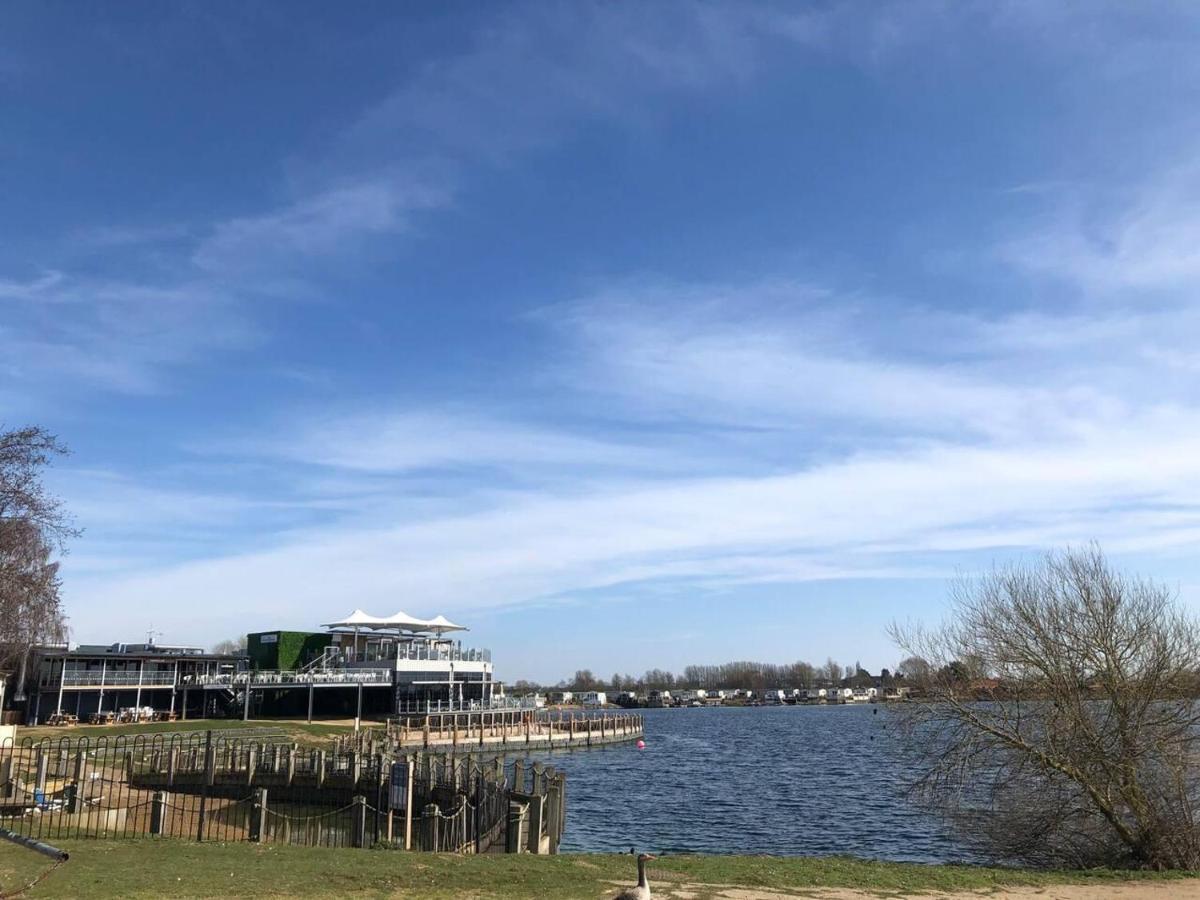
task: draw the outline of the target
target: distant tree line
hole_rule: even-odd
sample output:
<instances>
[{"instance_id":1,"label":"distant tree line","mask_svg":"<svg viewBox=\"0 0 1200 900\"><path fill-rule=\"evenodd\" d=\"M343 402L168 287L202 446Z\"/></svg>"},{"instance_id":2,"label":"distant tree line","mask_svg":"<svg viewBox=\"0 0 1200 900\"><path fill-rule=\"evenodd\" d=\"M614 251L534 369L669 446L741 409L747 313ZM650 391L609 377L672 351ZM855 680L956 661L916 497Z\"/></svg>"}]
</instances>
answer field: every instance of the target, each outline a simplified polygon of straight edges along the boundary
<instances>
[{"instance_id":1,"label":"distant tree line","mask_svg":"<svg viewBox=\"0 0 1200 900\"><path fill-rule=\"evenodd\" d=\"M775 688L810 688L843 685L853 687L871 686L877 679L858 664L843 665L830 658L824 664L816 665L803 661L782 664L747 661L735 661L713 665L688 665L678 674L660 668L648 669L640 676L615 673L607 680L597 677L588 669L577 670L571 678L545 685L526 680L518 680L510 687L517 694L548 689L579 691L635 691L703 689L707 690L736 689L760 691ZM906 680L919 681L928 676L929 664L917 657L911 657L901 662L893 672L885 668L880 674L884 683Z\"/></svg>"}]
</instances>

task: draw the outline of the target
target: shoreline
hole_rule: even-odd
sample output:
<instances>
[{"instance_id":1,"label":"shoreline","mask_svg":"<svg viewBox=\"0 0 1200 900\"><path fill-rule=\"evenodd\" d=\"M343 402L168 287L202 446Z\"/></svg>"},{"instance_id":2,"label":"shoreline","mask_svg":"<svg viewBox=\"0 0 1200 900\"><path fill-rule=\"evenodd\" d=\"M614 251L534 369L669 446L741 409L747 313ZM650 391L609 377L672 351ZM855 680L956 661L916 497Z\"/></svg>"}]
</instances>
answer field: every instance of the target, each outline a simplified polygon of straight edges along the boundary
<instances>
[{"instance_id":1,"label":"shoreline","mask_svg":"<svg viewBox=\"0 0 1200 900\"><path fill-rule=\"evenodd\" d=\"M636 866L629 854L502 855L461 856L384 850L336 849L238 843L203 843L150 838L120 841L78 840L61 842L72 858L29 892L30 898L263 897L363 897L478 898L482 900L524 900L531 897L603 898L632 883ZM649 868L655 897L683 900L771 900L788 897L823 897L840 900L885 896L986 897L997 898L1036 896L1072 900L1094 897L1127 900L1166 900L1170 897L1200 898L1200 879L1185 873L1124 872L1111 870L1057 871L911 863L888 863L849 857L788 857L745 855L681 855L660 857ZM0 841L0 890L11 890L48 868L45 858Z\"/></svg>"}]
</instances>

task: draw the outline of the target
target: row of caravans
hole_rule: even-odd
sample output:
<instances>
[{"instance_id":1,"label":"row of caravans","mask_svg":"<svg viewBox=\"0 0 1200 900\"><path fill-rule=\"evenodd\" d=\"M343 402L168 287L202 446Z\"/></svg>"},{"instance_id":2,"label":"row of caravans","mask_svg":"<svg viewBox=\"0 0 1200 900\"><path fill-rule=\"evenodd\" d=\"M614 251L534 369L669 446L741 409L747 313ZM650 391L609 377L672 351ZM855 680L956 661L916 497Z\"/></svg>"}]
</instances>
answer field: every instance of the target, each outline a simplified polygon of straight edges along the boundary
<instances>
[{"instance_id":1,"label":"row of caravans","mask_svg":"<svg viewBox=\"0 0 1200 900\"><path fill-rule=\"evenodd\" d=\"M554 691L547 696L536 694L522 698L521 704L543 709L546 705L579 706L586 708L600 708L613 704L628 708L639 707L661 708L666 707L695 707L726 704L735 705L833 704L872 703L881 698L876 688L839 688L775 689L758 692L744 689L726 690L687 689L672 692L668 690L651 690L643 697L631 692L623 692L611 696L605 691L574 692L570 691Z\"/></svg>"},{"instance_id":2,"label":"row of caravans","mask_svg":"<svg viewBox=\"0 0 1200 900\"><path fill-rule=\"evenodd\" d=\"M586 708L595 708L607 706L610 702L607 693L603 691L583 691L579 692L567 691L555 691L550 694L550 702L555 705L573 706L582 706Z\"/></svg>"},{"instance_id":3,"label":"row of caravans","mask_svg":"<svg viewBox=\"0 0 1200 900\"><path fill-rule=\"evenodd\" d=\"M791 689L773 689L760 692L742 689L728 691L720 690L689 689L680 691L653 690L647 694L646 705L650 707L667 707L720 705L725 703L775 705L806 703L874 703L879 697L877 688L858 688L840 687L834 688Z\"/></svg>"}]
</instances>

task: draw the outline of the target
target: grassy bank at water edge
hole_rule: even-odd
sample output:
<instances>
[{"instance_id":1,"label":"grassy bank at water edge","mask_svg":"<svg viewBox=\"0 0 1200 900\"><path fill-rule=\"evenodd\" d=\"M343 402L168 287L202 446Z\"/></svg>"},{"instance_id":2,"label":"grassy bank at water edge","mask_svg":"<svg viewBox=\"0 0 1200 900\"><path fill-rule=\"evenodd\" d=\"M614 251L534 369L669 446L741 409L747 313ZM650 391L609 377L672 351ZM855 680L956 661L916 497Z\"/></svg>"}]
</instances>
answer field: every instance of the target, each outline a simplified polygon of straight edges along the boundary
<instances>
[{"instance_id":1,"label":"grassy bank at water edge","mask_svg":"<svg viewBox=\"0 0 1200 900\"><path fill-rule=\"evenodd\" d=\"M628 855L566 855L555 857L489 855L467 857L374 850L306 848L277 845L193 843L148 838L140 841L64 841L71 858L25 895L31 898L293 897L480 898L511 900L534 898L601 898L634 881L635 865ZM656 896L672 896L674 887L698 900L723 894L716 886L793 892L813 896L822 888L849 888L890 896L928 891L988 890L1016 885L1041 886L1070 883L1109 884L1132 878L1164 877L1110 872L1039 872L959 866L931 866L875 862L846 858L789 858L738 856L676 856L653 861L650 872ZM16 889L50 867L51 861L22 848L0 841L0 895Z\"/></svg>"}]
</instances>

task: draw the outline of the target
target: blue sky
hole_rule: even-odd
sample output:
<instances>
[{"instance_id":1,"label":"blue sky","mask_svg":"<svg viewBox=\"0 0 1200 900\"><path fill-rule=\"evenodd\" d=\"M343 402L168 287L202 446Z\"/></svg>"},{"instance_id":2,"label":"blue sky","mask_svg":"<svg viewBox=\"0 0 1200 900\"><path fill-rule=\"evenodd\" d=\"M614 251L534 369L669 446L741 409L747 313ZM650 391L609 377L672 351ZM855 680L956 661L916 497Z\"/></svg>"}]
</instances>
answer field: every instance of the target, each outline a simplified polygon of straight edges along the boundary
<instances>
[{"instance_id":1,"label":"blue sky","mask_svg":"<svg viewBox=\"0 0 1200 900\"><path fill-rule=\"evenodd\" d=\"M557 678L583 666L604 673L740 658L893 664L887 621L941 616L948 577L1048 547L1097 538L1121 564L1171 581L1188 603L1200 602L1200 306L1193 300L1200 271L1200 9L1193 4L873 3L855 4L99 4L8 3L0 12L0 422L50 426L74 451L50 476L85 531L64 562L65 596L76 640L134 639L152 625L170 641L207 643L245 630L314 626L353 608L462 618L497 655L501 677Z\"/></svg>"}]
</instances>

